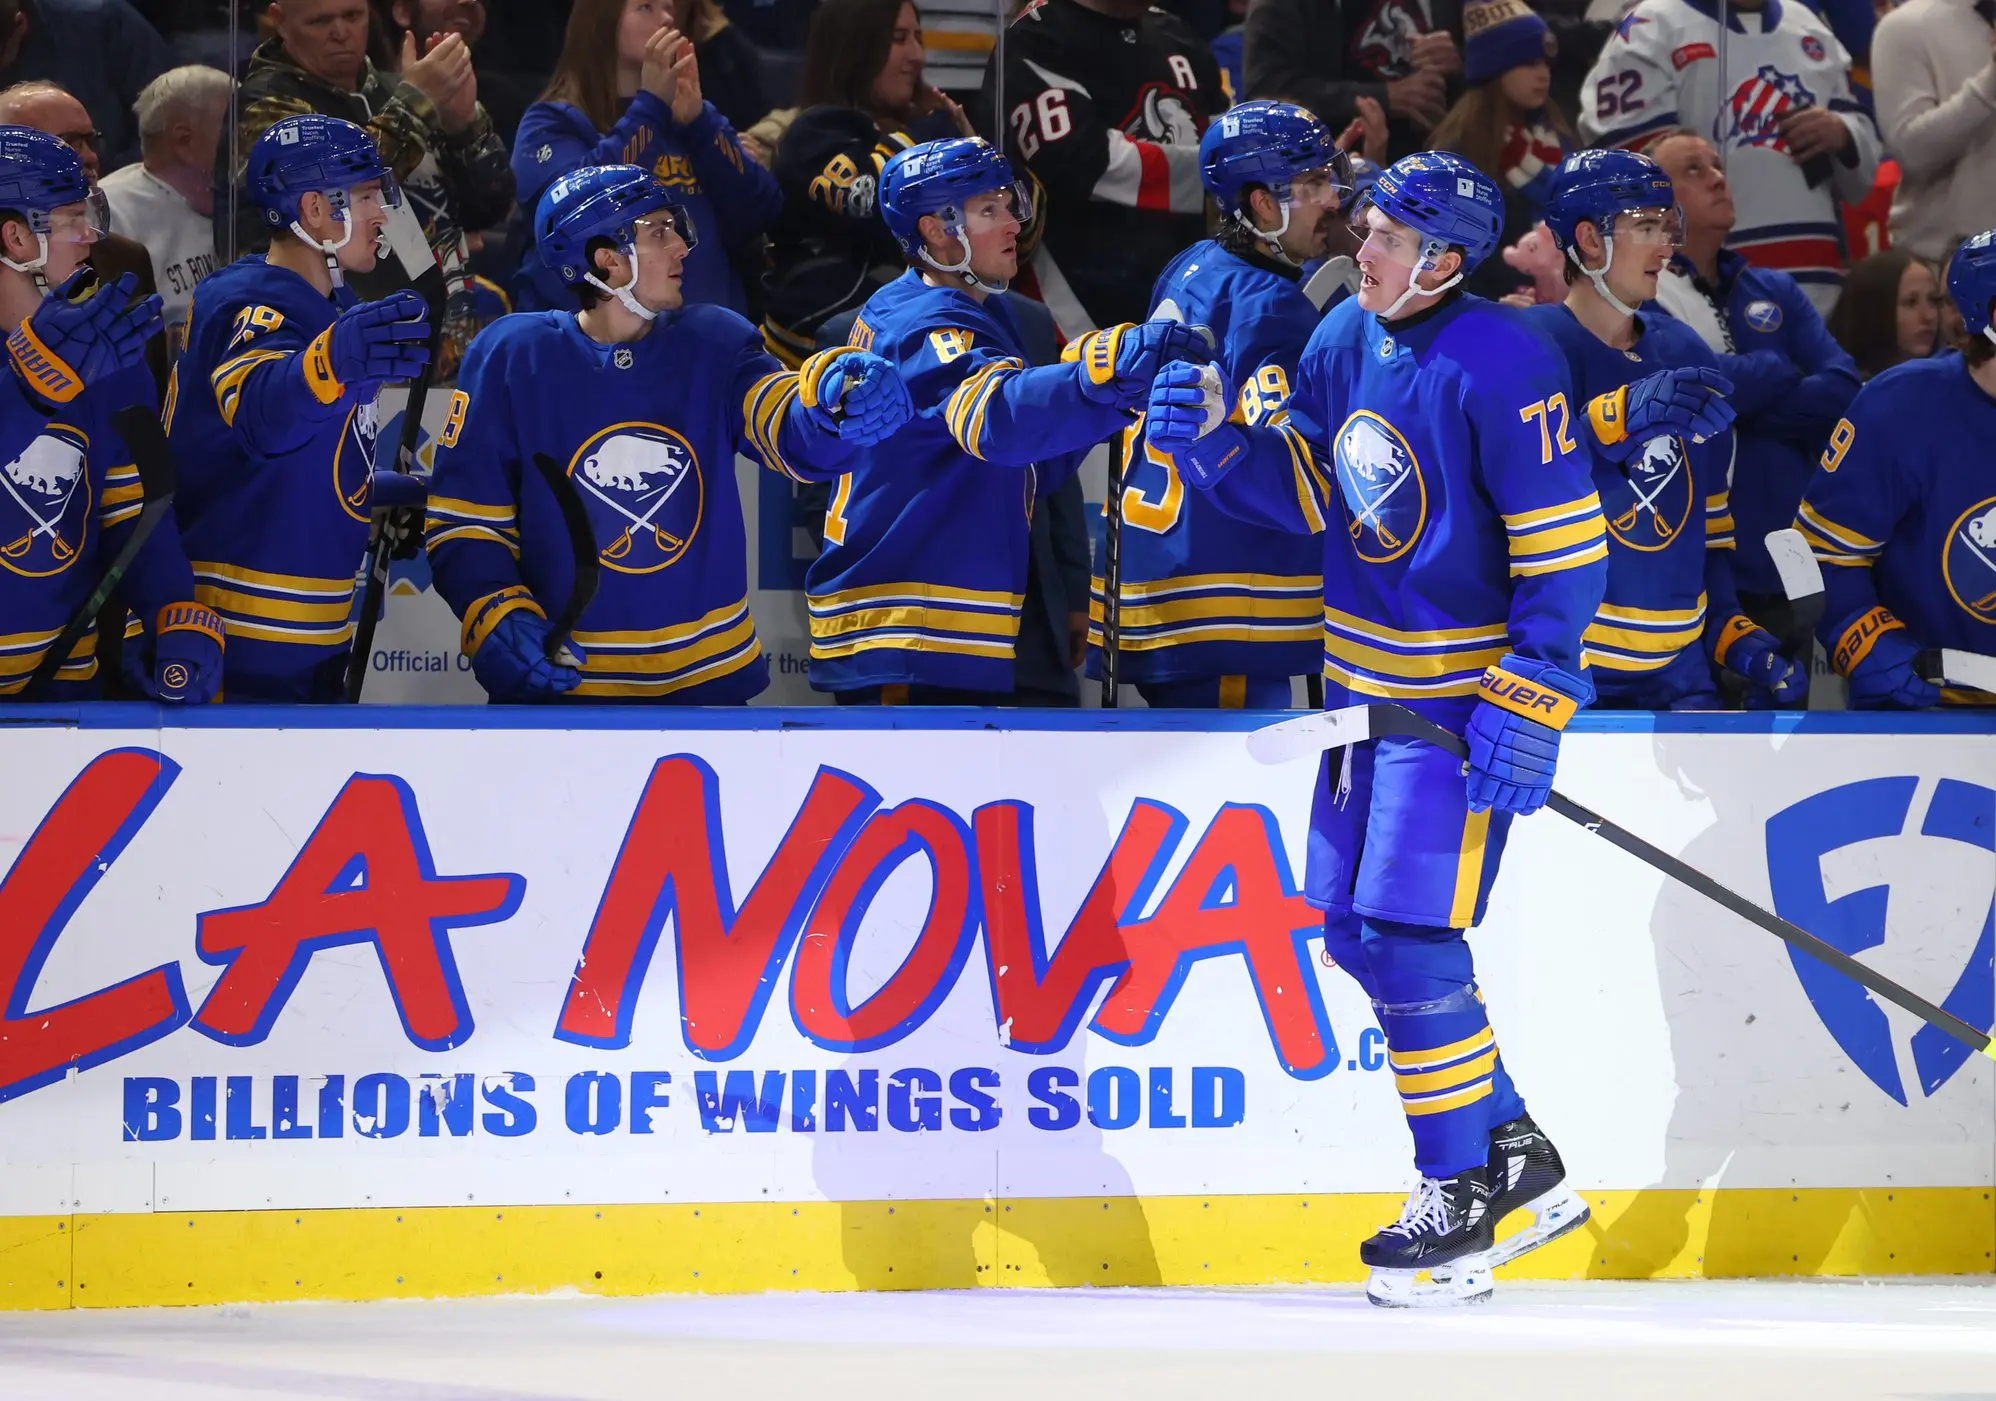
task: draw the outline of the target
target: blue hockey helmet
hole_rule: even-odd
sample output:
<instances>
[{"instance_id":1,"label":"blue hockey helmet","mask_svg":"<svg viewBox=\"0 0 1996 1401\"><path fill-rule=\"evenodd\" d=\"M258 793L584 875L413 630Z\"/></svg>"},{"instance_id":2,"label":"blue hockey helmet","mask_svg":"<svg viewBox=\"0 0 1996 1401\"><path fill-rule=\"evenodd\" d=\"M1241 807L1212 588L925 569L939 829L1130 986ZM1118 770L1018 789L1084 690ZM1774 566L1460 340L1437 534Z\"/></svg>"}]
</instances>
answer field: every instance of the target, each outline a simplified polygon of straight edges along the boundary
<instances>
[{"instance_id":1,"label":"blue hockey helmet","mask_svg":"<svg viewBox=\"0 0 1996 1401\"><path fill-rule=\"evenodd\" d=\"M601 238L628 252L635 247L637 221L662 210L670 211L676 232L690 250L698 244L697 230L684 206L675 200L671 188L652 172L630 165L584 167L556 179L541 196L532 222L539 256L568 286L600 285L589 255L589 243Z\"/></svg>"},{"instance_id":2,"label":"blue hockey helmet","mask_svg":"<svg viewBox=\"0 0 1996 1401\"><path fill-rule=\"evenodd\" d=\"M1466 159L1450 152L1428 151L1401 158L1381 173L1355 209L1354 221L1361 238L1367 232L1362 220L1366 209L1377 208L1388 217L1421 234L1420 267L1429 270L1449 247L1461 247L1464 261L1459 277L1467 275L1496 249L1504 222L1503 196L1492 179Z\"/></svg>"},{"instance_id":3,"label":"blue hockey helmet","mask_svg":"<svg viewBox=\"0 0 1996 1401\"><path fill-rule=\"evenodd\" d=\"M37 237L41 255L31 263L17 263L0 255L0 261L17 271L35 273L46 264L54 210L79 203L88 208L90 189L78 155L64 140L51 134L21 126L0 126L0 209L20 216ZM103 232L92 224L92 232Z\"/></svg>"},{"instance_id":4,"label":"blue hockey helmet","mask_svg":"<svg viewBox=\"0 0 1996 1401\"><path fill-rule=\"evenodd\" d=\"M1033 204L1029 190L1017 180L1009 160L987 141L974 137L956 137L921 143L896 154L883 168L878 183L878 208L891 233L909 260L920 260L941 271L959 274L1003 290L988 279L978 279L970 271L970 247L964 219L965 201L983 193L1002 192L1008 197L1008 214L1023 226L1031 220ZM939 264L929 255L919 227L921 217L935 215L963 246L963 257L955 264Z\"/></svg>"},{"instance_id":5,"label":"blue hockey helmet","mask_svg":"<svg viewBox=\"0 0 1996 1401\"><path fill-rule=\"evenodd\" d=\"M1947 290L1963 317L1967 331L1996 341L1996 326L1992 326L1991 305L1996 298L1996 230L1981 233L1963 242L1950 258L1946 272Z\"/></svg>"},{"instance_id":6,"label":"blue hockey helmet","mask_svg":"<svg viewBox=\"0 0 1996 1401\"><path fill-rule=\"evenodd\" d=\"M318 193L327 198L334 218L345 223L351 189L370 182L381 182L383 204L391 208L400 204L400 189L370 134L364 128L340 118L307 113L274 122L254 144L248 156L245 185L247 195L274 229L296 226L302 200L307 193Z\"/></svg>"},{"instance_id":7,"label":"blue hockey helmet","mask_svg":"<svg viewBox=\"0 0 1996 1401\"><path fill-rule=\"evenodd\" d=\"M1200 169L1203 184L1224 215L1244 216L1247 186L1266 186L1278 201L1286 204L1291 183L1305 174L1322 171L1328 175L1341 203L1349 203L1354 183L1350 157L1337 147L1329 127L1306 109L1284 102L1257 99L1230 108L1209 124L1200 141Z\"/></svg>"},{"instance_id":8,"label":"blue hockey helmet","mask_svg":"<svg viewBox=\"0 0 1996 1401\"><path fill-rule=\"evenodd\" d=\"M1546 199L1544 219L1561 248L1576 248L1576 228L1580 222L1594 222L1604 238L1611 236L1616 215L1639 210L1675 211L1676 200L1670 176L1651 158L1628 150L1601 149L1580 151L1563 162L1554 175Z\"/></svg>"}]
</instances>

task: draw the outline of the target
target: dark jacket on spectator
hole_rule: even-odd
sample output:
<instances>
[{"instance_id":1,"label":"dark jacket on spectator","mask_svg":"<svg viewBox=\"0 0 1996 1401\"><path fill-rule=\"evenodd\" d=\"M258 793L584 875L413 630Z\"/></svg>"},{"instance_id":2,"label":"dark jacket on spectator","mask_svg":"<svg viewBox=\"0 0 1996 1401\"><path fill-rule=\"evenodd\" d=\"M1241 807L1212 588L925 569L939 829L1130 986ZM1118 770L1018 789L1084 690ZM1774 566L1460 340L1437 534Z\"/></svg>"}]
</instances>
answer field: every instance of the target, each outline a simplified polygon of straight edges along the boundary
<instances>
[{"instance_id":1,"label":"dark jacket on spectator","mask_svg":"<svg viewBox=\"0 0 1996 1401\"><path fill-rule=\"evenodd\" d=\"M772 107L764 92L761 53L744 33L716 9L711 11L715 22L706 35L695 38L695 48L702 92L705 100L715 106L737 131L745 131L767 115Z\"/></svg>"},{"instance_id":2,"label":"dark jacket on spectator","mask_svg":"<svg viewBox=\"0 0 1996 1401\"><path fill-rule=\"evenodd\" d=\"M0 72L0 88L32 80L58 83L84 105L104 139L98 146L101 170L104 174L139 159L139 132L132 108L140 91L170 66L170 53L164 40L126 0L18 0L30 26L14 64Z\"/></svg>"},{"instance_id":3,"label":"dark jacket on spectator","mask_svg":"<svg viewBox=\"0 0 1996 1401\"><path fill-rule=\"evenodd\" d=\"M1462 39L1458 0L1252 0L1245 24L1246 97L1283 99L1307 107L1337 132L1357 115L1356 98L1365 95L1387 105L1386 81L1409 74L1411 44L1416 35L1446 29ZM1425 147L1424 134L1406 119L1390 116L1389 158L1395 159Z\"/></svg>"}]
</instances>

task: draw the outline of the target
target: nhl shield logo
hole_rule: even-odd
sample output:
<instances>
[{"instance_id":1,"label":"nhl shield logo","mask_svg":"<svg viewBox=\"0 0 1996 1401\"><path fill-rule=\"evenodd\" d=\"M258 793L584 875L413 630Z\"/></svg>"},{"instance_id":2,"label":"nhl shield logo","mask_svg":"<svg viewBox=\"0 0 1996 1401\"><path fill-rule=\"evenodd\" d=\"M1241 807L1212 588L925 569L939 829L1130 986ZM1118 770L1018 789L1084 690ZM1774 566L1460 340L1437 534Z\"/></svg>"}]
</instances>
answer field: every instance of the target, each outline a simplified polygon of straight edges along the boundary
<instances>
[{"instance_id":1,"label":"nhl shield logo","mask_svg":"<svg viewBox=\"0 0 1996 1401\"><path fill-rule=\"evenodd\" d=\"M1396 428L1378 415L1362 410L1350 415L1335 437L1334 462L1340 490L1350 516L1349 532L1361 560L1382 565L1399 559L1411 550L1425 526L1427 499L1421 469L1409 444Z\"/></svg>"},{"instance_id":2,"label":"nhl shield logo","mask_svg":"<svg viewBox=\"0 0 1996 1401\"><path fill-rule=\"evenodd\" d=\"M83 434L66 426L53 425L0 471L0 565L22 577L46 577L64 572L74 564L85 544L91 516L91 490L87 468L88 441Z\"/></svg>"},{"instance_id":3,"label":"nhl shield logo","mask_svg":"<svg viewBox=\"0 0 1996 1401\"><path fill-rule=\"evenodd\" d=\"M1743 315L1748 326L1756 332L1771 333L1779 329L1783 321L1783 315L1779 304L1769 300L1754 300L1745 309Z\"/></svg>"},{"instance_id":4,"label":"nhl shield logo","mask_svg":"<svg viewBox=\"0 0 1996 1401\"><path fill-rule=\"evenodd\" d=\"M569 473L586 499L604 566L628 574L652 573L676 563L685 553L700 528L704 504L704 484L696 452L683 436L658 424L628 423L607 428L585 443L570 462Z\"/></svg>"},{"instance_id":5,"label":"nhl shield logo","mask_svg":"<svg viewBox=\"0 0 1996 1401\"><path fill-rule=\"evenodd\" d=\"M1932 995L1948 988L1942 1007L1977 1028L1990 1028L1996 1009L1996 910L1991 901L1991 853L1996 851L1996 790L1944 777L1922 799L1923 778L1907 775L1860 780L1808 797L1769 818L1765 831L1770 887L1778 913L1853 957L1876 949L1866 960ZM1935 1096L1972 1056L1965 1045L1923 1023L1908 1036L1895 1029L1882 1004L1861 985L1791 946L1788 956L1803 990L1824 1027L1855 1066L1885 1095L1906 1106L1915 1085L1925 1097ZM1897 947L1917 939L1918 952Z\"/></svg>"},{"instance_id":6,"label":"nhl shield logo","mask_svg":"<svg viewBox=\"0 0 1996 1401\"><path fill-rule=\"evenodd\" d=\"M1981 623L1996 624L1996 497L1989 497L1968 508L1954 523L1944 547L1943 572L1949 591L1959 606Z\"/></svg>"},{"instance_id":7,"label":"nhl shield logo","mask_svg":"<svg viewBox=\"0 0 1996 1401\"><path fill-rule=\"evenodd\" d=\"M1677 538L1688 523L1695 499L1685 444L1675 435L1660 435L1645 442L1640 457L1625 465L1626 479L1602 493L1604 510L1608 512L1610 530L1621 543L1645 552L1661 551Z\"/></svg>"},{"instance_id":8,"label":"nhl shield logo","mask_svg":"<svg viewBox=\"0 0 1996 1401\"><path fill-rule=\"evenodd\" d=\"M634 353L627 347L619 347L613 352L612 361L615 368L621 370L630 370L634 364Z\"/></svg>"}]
</instances>

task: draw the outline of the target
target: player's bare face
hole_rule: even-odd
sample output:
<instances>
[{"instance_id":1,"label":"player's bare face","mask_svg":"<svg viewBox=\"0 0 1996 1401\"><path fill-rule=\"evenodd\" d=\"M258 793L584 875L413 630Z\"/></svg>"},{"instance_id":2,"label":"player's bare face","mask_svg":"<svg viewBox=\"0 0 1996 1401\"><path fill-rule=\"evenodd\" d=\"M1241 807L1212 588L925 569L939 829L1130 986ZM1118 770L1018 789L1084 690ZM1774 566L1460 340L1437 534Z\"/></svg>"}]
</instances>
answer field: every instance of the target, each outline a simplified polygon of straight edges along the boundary
<instances>
[{"instance_id":1,"label":"player's bare face","mask_svg":"<svg viewBox=\"0 0 1996 1401\"><path fill-rule=\"evenodd\" d=\"M59 207L51 212L48 239L48 258L42 274L50 286L57 286L70 277L83 263L102 231L95 227L87 204L80 202Z\"/></svg>"},{"instance_id":2,"label":"player's bare face","mask_svg":"<svg viewBox=\"0 0 1996 1401\"><path fill-rule=\"evenodd\" d=\"M638 282L636 293L639 302L649 310L660 312L678 309L684 302L682 286L684 260L689 251L670 212L661 211L638 220L634 226L635 243L638 250Z\"/></svg>"},{"instance_id":3,"label":"player's bare face","mask_svg":"<svg viewBox=\"0 0 1996 1401\"><path fill-rule=\"evenodd\" d=\"M381 182L370 181L354 187L347 192L346 218L352 225L352 235L335 255L344 270L363 273L370 271L377 265L384 248L384 238L390 213ZM337 241L343 232L335 222L329 229L315 232L326 241Z\"/></svg>"},{"instance_id":4,"label":"player's bare face","mask_svg":"<svg viewBox=\"0 0 1996 1401\"><path fill-rule=\"evenodd\" d=\"M1376 208L1367 206L1354 230L1364 238L1355 258L1362 276L1357 300L1366 311L1376 314L1389 310L1407 289L1420 259L1421 236L1414 230L1392 219Z\"/></svg>"},{"instance_id":5,"label":"player's bare face","mask_svg":"<svg viewBox=\"0 0 1996 1401\"><path fill-rule=\"evenodd\" d=\"M1607 275L1608 285L1617 298L1632 306L1655 297L1659 276L1682 241L1682 219L1676 208L1628 211L1613 218L1614 258Z\"/></svg>"},{"instance_id":6,"label":"player's bare face","mask_svg":"<svg viewBox=\"0 0 1996 1401\"><path fill-rule=\"evenodd\" d=\"M1016 277L1018 269L1018 241L1022 226L1022 215L1016 194L1009 190L986 192L966 199L963 211L963 225L969 242L971 271L981 280L1004 282Z\"/></svg>"},{"instance_id":7,"label":"player's bare face","mask_svg":"<svg viewBox=\"0 0 1996 1401\"><path fill-rule=\"evenodd\" d=\"M1298 176L1291 183L1289 224L1281 239L1284 250L1292 259L1300 263L1323 257L1330 251L1342 213L1337 187L1328 171L1311 171Z\"/></svg>"}]
</instances>

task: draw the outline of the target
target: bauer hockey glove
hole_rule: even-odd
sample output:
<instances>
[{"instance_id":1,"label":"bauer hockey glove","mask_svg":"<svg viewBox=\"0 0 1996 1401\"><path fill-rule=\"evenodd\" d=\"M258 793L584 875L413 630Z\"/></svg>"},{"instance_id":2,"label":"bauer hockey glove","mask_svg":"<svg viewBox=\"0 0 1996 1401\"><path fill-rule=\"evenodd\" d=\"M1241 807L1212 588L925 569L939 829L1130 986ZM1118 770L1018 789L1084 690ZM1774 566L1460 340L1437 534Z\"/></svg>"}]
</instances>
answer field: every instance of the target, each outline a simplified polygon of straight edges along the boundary
<instances>
[{"instance_id":1,"label":"bauer hockey glove","mask_svg":"<svg viewBox=\"0 0 1996 1401\"><path fill-rule=\"evenodd\" d=\"M1625 462L1640 455L1646 442L1660 434L1675 433L1700 441L1723 432L1733 421L1736 413L1724 397L1734 388L1728 378L1709 368L1695 367L1661 371L1588 402L1587 415L1596 440L1606 455L1616 462Z\"/></svg>"},{"instance_id":2,"label":"bauer hockey glove","mask_svg":"<svg viewBox=\"0 0 1996 1401\"><path fill-rule=\"evenodd\" d=\"M1555 773L1561 731L1576 712L1595 698L1591 683L1543 662L1507 653L1498 664L1487 669L1479 683L1478 700L1464 734L1470 755L1466 768L1468 807L1473 813L1489 809L1521 815L1536 811L1547 801Z\"/></svg>"},{"instance_id":3,"label":"bauer hockey glove","mask_svg":"<svg viewBox=\"0 0 1996 1401\"><path fill-rule=\"evenodd\" d=\"M133 662L125 668L128 679L151 700L173 704L205 704L213 700L222 685L225 638L223 619L210 608L191 602L168 604L160 610L152 634L127 651Z\"/></svg>"},{"instance_id":4,"label":"bauer hockey glove","mask_svg":"<svg viewBox=\"0 0 1996 1401\"><path fill-rule=\"evenodd\" d=\"M1166 366L1155 379L1145 413L1145 430L1149 445L1170 458L1183 477L1198 488L1210 488L1245 451L1243 431L1226 421L1233 391L1224 370L1216 364L1195 365L1181 362Z\"/></svg>"},{"instance_id":5,"label":"bauer hockey glove","mask_svg":"<svg viewBox=\"0 0 1996 1401\"><path fill-rule=\"evenodd\" d=\"M472 657L474 675L495 703L530 703L550 700L576 689L581 679L579 668L587 658L572 640L565 651L576 659L573 666L556 664L545 655L549 625L546 619L522 607L506 614L484 639Z\"/></svg>"},{"instance_id":6,"label":"bauer hockey glove","mask_svg":"<svg viewBox=\"0 0 1996 1401\"><path fill-rule=\"evenodd\" d=\"M895 434L915 413L906 385L890 361L870 352L852 351L836 356L811 385L803 386L798 401L817 426L847 442L862 446L874 445Z\"/></svg>"},{"instance_id":7,"label":"bauer hockey glove","mask_svg":"<svg viewBox=\"0 0 1996 1401\"><path fill-rule=\"evenodd\" d=\"M8 360L28 392L50 410L73 401L86 387L143 361L148 341L161 330L163 304L157 295L131 302L137 279L129 272L107 287L96 283L94 270L86 267L79 270L42 301L7 339Z\"/></svg>"},{"instance_id":8,"label":"bauer hockey glove","mask_svg":"<svg viewBox=\"0 0 1996 1401\"><path fill-rule=\"evenodd\" d=\"M1921 677L1915 664L1920 649L1897 617L1880 605L1855 616L1838 629L1831 661L1834 669L1849 680L1849 702L1853 709L1917 709L1938 706L1941 697L1939 688Z\"/></svg>"},{"instance_id":9,"label":"bauer hockey glove","mask_svg":"<svg viewBox=\"0 0 1996 1401\"><path fill-rule=\"evenodd\" d=\"M1748 708L1764 709L1768 701L1778 707L1790 705L1806 697L1809 687L1809 672L1782 654L1777 638L1742 615L1734 615L1717 629L1713 649L1713 661L1749 682L1754 688Z\"/></svg>"},{"instance_id":10,"label":"bauer hockey glove","mask_svg":"<svg viewBox=\"0 0 1996 1401\"><path fill-rule=\"evenodd\" d=\"M1213 336L1209 329L1165 321L1149 321L1139 324L1126 323L1094 331L1067 345L1062 353L1063 362L1077 362L1083 367L1080 385L1083 395L1098 404L1133 409L1141 407L1161 369L1179 360L1201 366L1212 359Z\"/></svg>"},{"instance_id":11,"label":"bauer hockey glove","mask_svg":"<svg viewBox=\"0 0 1996 1401\"><path fill-rule=\"evenodd\" d=\"M378 301L363 303L343 313L308 345L302 358L306 382L318 404L332 407L350 390L357 389L367 398L368 388L388 381L413 379L429 361L429 308L415 292L404 289Z\"/></svg>"}]
</instances>

